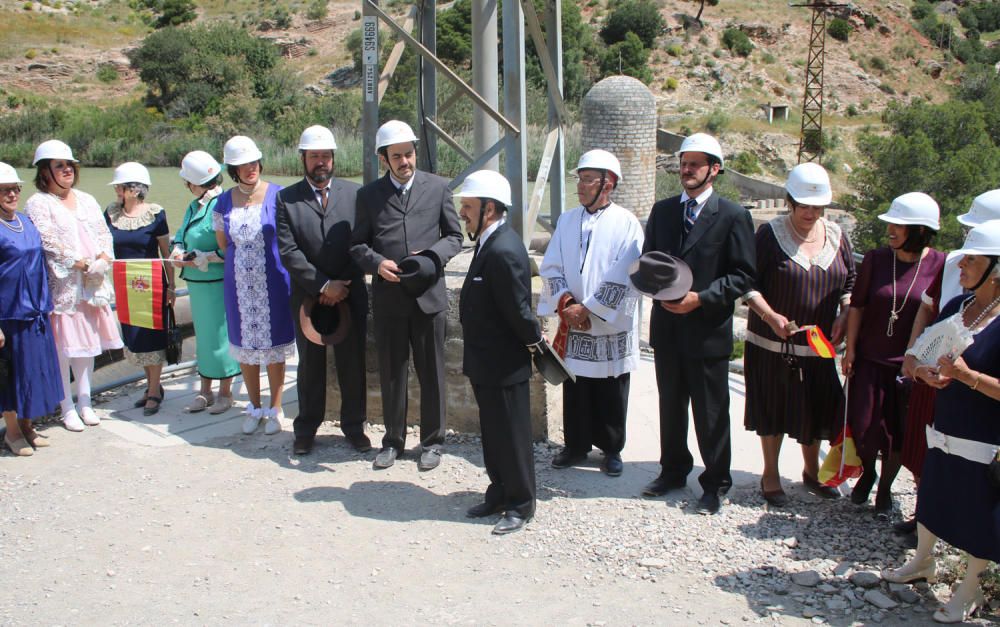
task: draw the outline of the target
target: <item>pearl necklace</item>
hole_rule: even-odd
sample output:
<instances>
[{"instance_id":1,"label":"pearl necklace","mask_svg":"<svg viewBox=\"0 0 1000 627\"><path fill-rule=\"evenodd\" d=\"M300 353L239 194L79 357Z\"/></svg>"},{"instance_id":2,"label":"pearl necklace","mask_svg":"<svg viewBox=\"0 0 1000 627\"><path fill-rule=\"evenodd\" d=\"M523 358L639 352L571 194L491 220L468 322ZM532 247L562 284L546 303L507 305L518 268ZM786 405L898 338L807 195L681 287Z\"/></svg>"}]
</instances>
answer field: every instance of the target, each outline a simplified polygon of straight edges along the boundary
<instances>
[{"instance_id":1,"label":"pearl necklace","mask_svg":"<svg viewBox=\"0 0 1000 627\"><path fill-rule=\"evenodd\" d=\"M990 304L986 306L974 321L970 324L966 325L968 329L973 330L973 334L979 332L974 330L977 325L985 319L1000 302L1000 295L998 295ZM962 303L961 314L964 325L965 314L970 305L976 302L976 296L973 295Z\"/></svg>"},{"instance_id":2,"label":"pearl necklace","mask_svg":"<svg viewBox=\"0 0 1000 627\"><path fill-rule=\"evenodd\" d=\"M249 191L244 188L242 184L238 182L237 184L238 190L249 198L256 192L261 182L258 180Z\"/></svg>"},{"instance_id":3,"label":"pearl necklace","mask_svg":"<svg viewBox=\"0 0 1000 627\"><path fill-rule=\"evenodd\" d=\"M913 278L904 296L902 305L897 310L897 292L896 283L897 277L896 270L897 256L895 251L892 251L892 300L886 333L887 338L894 336L894 326L900 314L906 306L908 298L912 290L919 275L920 269L924 256L922 252L918 260Z\"/></svg>"},{"instance_id":4,"label":"pearl necklace","mask_svg":"<svg viewBox=\"0 0 1000 627\"><path fill-rule=\"evenodd\" d=\"M8 220L5 218L0 219L0 224L2 224L15 233L23 233L24 229L24 225L19 216L15 213L12 219ZM14 225L16 222L16 226Z\"/></svg>"},{"instance_id":5,"label":"pearl necklace","mask_svg":"<svg viewBox=\"0 0 1000 627\"><path fill-rule=\"evenodd\" d=\"M790 218L787 218L789 227L791 231L801 242L806 243L813 243L817 241L817 236L815 236L811 239L806 236L801 235L795 226L792 222Z\"/></svg>"}]
</instances>

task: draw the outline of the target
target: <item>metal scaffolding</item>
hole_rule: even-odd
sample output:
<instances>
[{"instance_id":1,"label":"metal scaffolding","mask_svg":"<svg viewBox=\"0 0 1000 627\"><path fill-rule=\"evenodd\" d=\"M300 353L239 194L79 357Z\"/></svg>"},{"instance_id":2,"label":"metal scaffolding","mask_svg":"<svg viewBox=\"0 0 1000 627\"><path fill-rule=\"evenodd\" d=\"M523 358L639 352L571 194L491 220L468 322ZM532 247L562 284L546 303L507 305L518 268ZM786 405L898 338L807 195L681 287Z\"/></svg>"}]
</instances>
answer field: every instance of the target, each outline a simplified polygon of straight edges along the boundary
<instances>
[{"instance_id":1,"label":"metal scaffolding","mask_svg":"<svg viewBox=\"0 0 1000 627\"><path fill-rule=\"evenodd\" d=\"M798 153L798 162L815 161L823 154L823 129L822 124L824 87L823 83L825 52L826 18L828 9L849 6L845 4L829 2L825 0L815 0L801 4L790 4L791 7L803 7L812 9L812 16L806 70L806 78L803 99L800 138Z\"/></svg>"}]
</instances>

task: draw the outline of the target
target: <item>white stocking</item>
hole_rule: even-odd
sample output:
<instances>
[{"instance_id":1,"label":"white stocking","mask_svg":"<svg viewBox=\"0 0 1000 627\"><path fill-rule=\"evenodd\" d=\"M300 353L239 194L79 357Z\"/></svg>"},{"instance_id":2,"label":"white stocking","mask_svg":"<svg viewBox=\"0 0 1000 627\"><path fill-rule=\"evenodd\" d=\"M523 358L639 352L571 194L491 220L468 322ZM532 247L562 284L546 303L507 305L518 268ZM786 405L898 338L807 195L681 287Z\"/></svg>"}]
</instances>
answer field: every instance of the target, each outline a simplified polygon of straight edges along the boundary
<instances>
[{"instance_id":1,"label":"white stocking","mask_svg":"<svg viewBox=\"0 0 1000 627\"><path fill-rule=\"evenodd\" d=\"M91 390L90 377L94 367L94 357L83 357L81 358L71 358L70 362L75 380L76 386L78 407L81 409L91 407Z\"/></svg>"},{"instance_id":2,"label":"white stocking","mask_svg":"<svg viewBox=\"0 0 1000 627\"><path fill-rule=\"evenodd\" d=\"M58 358L64 393L64 398L61 402L61 410L63 414L66 414L74 409L72 397L72 393L70 371L70 360L59 351Z\"/></svg>"}]
</instances>

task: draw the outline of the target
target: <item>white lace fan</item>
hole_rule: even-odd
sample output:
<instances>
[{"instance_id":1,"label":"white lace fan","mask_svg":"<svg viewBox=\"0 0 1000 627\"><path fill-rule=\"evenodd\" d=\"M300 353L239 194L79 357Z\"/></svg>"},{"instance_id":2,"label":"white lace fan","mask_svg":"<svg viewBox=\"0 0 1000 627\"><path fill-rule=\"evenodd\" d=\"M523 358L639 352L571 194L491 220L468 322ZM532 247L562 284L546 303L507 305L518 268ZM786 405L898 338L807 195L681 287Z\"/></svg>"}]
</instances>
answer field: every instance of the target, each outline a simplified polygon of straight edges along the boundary
<instances>
[{"instance_id":1,"label":"white lace fan","mask_svg":"<svg viewBox=\"0 0 1000 627\"><path fill-rule=\"evenodd\" d=\"M947 355L954 359L963 353L974 341L973 335L963 323L961 313L957 313L925 329L906 353L915 356L921 365L936 366L940 357Z\"/></svg>"}]
</instances>

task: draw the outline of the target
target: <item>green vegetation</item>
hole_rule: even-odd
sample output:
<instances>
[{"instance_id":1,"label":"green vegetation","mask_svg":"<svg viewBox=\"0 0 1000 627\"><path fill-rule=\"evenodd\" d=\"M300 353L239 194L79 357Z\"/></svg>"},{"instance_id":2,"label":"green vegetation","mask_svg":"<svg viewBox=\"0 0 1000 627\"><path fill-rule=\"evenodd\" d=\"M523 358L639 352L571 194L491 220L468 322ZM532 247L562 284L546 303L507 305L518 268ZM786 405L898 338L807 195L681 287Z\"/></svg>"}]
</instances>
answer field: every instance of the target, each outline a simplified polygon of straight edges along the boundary
<instances>
[{"instance_id":1,"label":"green vegetation","mask_svg":"<svg viewBox=\"0 0 1000 627\"><path fill-rule=\"evenodd\" d=\"M651 0L618 0L612 3L610 14L599 34L606 44L611 45L625 41L628 33L634 33L645 48L652 48L655 42L665 25L657 5Z\"/></svg>"},{"instance_id":2,"label":"green vegetation","mask_svg":"<svg viewBox=\"0 0 1000 627\"><path fill-rule=\"evenodd\" d=\"M838 17L831 20L827 27L827 31L831 37L840 41L847 42L853 30L853 26L846 20Z\"/></svg>"},{"instance_id":3,"label":"green vegetation","mask_svg":"<svg viewBox=\"0 0 1000 627\"><path fill-rule=\"evenodd\" d=\"M601 56L600 65L602 76L622 74L636 78L648 84L652 79L652 73L648 66L650 52L643 44L639 37L634 32L627 32L624 40L608 47Z\"/></svg>"},{"instance_id":4,"label":"green vegetation","mask_svg":"<svg viewBox=\"0 0 1000 627\"><path fill-rule=\"evenodd\" d=\"M113 64L109 63L103 63L98 66L96 73L97 79L104 83L113 83L118 81L119 77L117 70Z\"/></svg>"},{"instance_id":5,"label":"green vegetation","mask_svg":"<svg viewBox=\"0 0 1000 627\"><path fill-rule=\"evenodd\" d=\"M763 172L757 157L754 153L744 151L737 154L730 162L727 166L740 173L748 175L759 174Z\"/></svg>"},{"instance_id":6,"label":"green vegetation","mask_svg":"<svg viewBox=\"0 0 1000 627\"><path fill-rule=\"evenodd\" d=\"M735 54L744 57L749 56L752 52L754 47L746 33L737 28L728 28L723 32L722 41L726 48Z\"/></svg>"}]
</instances>

